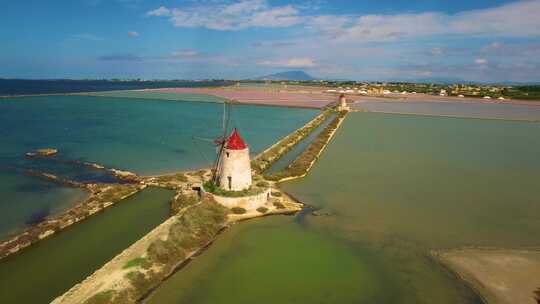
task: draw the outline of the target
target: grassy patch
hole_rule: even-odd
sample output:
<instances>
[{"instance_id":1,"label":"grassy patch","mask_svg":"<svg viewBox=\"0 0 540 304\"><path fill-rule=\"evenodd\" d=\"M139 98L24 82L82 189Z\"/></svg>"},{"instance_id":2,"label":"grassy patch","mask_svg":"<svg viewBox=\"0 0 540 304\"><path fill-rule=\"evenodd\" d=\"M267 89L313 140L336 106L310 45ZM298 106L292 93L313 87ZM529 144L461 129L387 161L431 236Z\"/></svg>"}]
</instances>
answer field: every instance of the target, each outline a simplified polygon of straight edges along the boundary
<instances>
[{"instance_id":1,"label":"grassy patch","mask_svg":"<svg viewBox=\"0 0 540 304\"><path fill-rule=\"evenodd\" d=\"M226 217L229 210L215 202L211 197L205 197L201 204L189 208L170 226L168 236L166 240L159 239L152 242L149 246L146 253L146 263L139 259L135 259L127 262L124 268L130 268L136 265L145 265L148 263L147 271L143 272L139 271L131 271L124 275L129 281L132 288L127 289L121 299L129 299L128 303L135 303L152 288L158 284L173 267L186 258L187 254L196 250L207 244L218 232L226 222ZM152 271L153 266L159 266L159 272ZM112 303L127 303L116 301L119 297L115 297ZM91 304L101 304L99 302Z\"/></svg>"},{"instance_id":2,"label":"grassy patch","mask_svg":"<svg viewBox=\"0 0 540 304\"><path fill-rule=\"evenodd\" d=\"M178 213L180 210L186 207L191 206L195 204L199 201L198 197L192 195L178 194L171 202L171 212L174 214Z\"/></svg>"},{"instance_id":3,"label":"grassy patch","mask_svg":"<svg viewBox=\"0 0 540 304\"><path fill-rule=\"evenodd\" d=\"M141 257L138 257L126 262L126 264L121 268L126 269L140 266L144 268L148 264L148 262L145 258Z\"/></svg>"}]
</instances>

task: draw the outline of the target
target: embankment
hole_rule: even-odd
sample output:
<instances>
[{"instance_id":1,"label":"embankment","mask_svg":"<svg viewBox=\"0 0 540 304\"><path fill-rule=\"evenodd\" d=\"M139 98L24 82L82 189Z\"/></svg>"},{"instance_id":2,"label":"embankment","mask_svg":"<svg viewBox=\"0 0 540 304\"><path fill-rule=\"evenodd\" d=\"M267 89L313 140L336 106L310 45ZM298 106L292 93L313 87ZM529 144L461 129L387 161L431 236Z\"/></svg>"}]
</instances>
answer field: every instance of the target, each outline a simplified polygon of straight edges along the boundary
<instances>
[{"instance_id":1,"label":"embankment","mask_svg":"<svg viewBox=\"0 0 540 304\"><path fill-rule=\"evenodd\" d=\"M262 152L252 160L252 169L258 173L261 173L268 168L288 152L297 144L305 138L326 120L332 113L332 111L328 109L323 112L302 127L293 132Z\"/></svg>"},{"instance_id":2,"label":"embankment","mask_svg":"<svg viewBox=\"0 0 540 304\"><path fill-rule=\"evenodd\" d=\"M287 167L281 171L264 175L265 178L272 181L279 182L300 178L306 176L331 140L338 129L341 125L347 114L347 112L339 112L331 123L327 125L323 131L318 136L308 147L305 151L301 154Z\"/></svg>"},{"instance_id":3,"label":"embankment","mask_svg":"<svg viewBox=\"0 0 540 304\"><path fill-rule=\"evenodd\" d=\"M98 303L136 303L147 297L159 284L188 263L192 259L204 251L227 226L237 221L273 214L291 213L301 209L301 205L284 194L279 203L265 210L255 211L239 215L229 213L229 210L218 204L209 195L198 202L180 193L174 200L182 200L178 213L170 218L124 251L82 282L76 285L64 294L52 302L56 304L81 303L89 304Z\"/></svg>"}]
</instances>

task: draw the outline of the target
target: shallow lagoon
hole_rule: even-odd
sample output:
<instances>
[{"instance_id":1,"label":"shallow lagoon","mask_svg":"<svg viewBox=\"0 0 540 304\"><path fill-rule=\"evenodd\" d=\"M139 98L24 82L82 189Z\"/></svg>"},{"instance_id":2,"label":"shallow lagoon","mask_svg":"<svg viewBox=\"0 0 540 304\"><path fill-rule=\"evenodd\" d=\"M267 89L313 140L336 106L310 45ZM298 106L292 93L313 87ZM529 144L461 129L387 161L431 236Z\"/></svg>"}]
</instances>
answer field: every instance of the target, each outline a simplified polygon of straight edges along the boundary
<instances>
[{"instance_id":1,"label":"shallow lagoon","mask_svg":"<svg viewBox=\"0 0 540 304\"><path fill-rule=\"evenodd\" d=\"M62 188L21 174L22 169L31 168L54 173L77 180L104 180L96 171L66 166L57 162L25 159L24 154L38 148L51 147L59 149L59 159L83 160L142 174L153 174L198 168L210 165L216 152L209 142L193 139L194 135L211 139L220 134L223 105L215 103L155 100L128 97L145 97L133 91L130 96L116 97L72 96L51 96L8 98L0 100L0 226L0 240L11 233L18 231L34 218L56 212L68 207L82 197L82 191ZM315 110L236 105L232 109L232 126L240 127L242 135L250 143L251 153L257 153L302 125L319 113Z\"/></svg>"},{"instance_id":2,"label":"shallow lagoon","mask_svg":"<svg viewBox=\"0 0 540 304\"><path fill-rule=\"evenodd\" d=\"M319 302L324 303L481 303L481 299L453 275L430 257L430 249L476 246L520 247L540 245L537 235L540 231L540 158L540 124L536 123L368 113L352 113L307 178L284 184L284 188L303 201L332 215L271 218L239 225L228 232L203 255L175 275L150 298L150 303L250 303L254 300L277 303Z\"/></svg>"},{"instance_id":3,"label":"shallow lagoon","mask_svg":"<svg viewBox=\"0 0 540 304\"><path fill-rule=\"evenodd\" d=\"M100 213L70 227L59 233L33 245L28 249L7 258L0 260L0 303L18 303L25 304L48 303L91 274L105 263L167 219L170 213L169 202L175 192L169 190L154 188L148 188L122 201Z\"/></svg>"}]
</instances>

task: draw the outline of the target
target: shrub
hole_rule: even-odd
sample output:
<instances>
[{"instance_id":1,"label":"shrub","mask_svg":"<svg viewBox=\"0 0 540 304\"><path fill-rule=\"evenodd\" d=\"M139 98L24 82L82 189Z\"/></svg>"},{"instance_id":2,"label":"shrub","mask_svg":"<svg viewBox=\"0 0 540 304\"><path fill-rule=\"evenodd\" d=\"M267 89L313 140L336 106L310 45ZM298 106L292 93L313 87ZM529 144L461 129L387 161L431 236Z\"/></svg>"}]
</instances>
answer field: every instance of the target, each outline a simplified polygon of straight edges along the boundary
<instances>
[{"instance_id":1,"label":"shrub","mask_svg":"<svg viewBox=\"0 0 540 304\"><path fill-rule=\"evenodd\" d=\"M261 187L268 187L269 185L269 183L265 181L260 181L256 183L256 186Z\"/></svg>"},{"instance_id":2,"label":"shrub","mask_svg":"<svg viewBox=\"0 0 540 304\"><path fill-rule=\"evenodd\" d=\"M219 187L211 181L208 181L203 184L204 189L208 192L221 196L228 197L239 197L253 195L260 193L264 191L259 188L255 188L247 189L239 191L231 191L225 190Z\"/></svg>"},{"instance_id":3,"label":"shrub","mask_svg":"<svg viewBox=\"0 0 540 304\"><path fill-rule=\"evenodd\" d=\"M280 192L275 191L277 192L271 192L271 195L275 197L281 197L282 195L282 193Z\"/></svg>"},{"instance_id":4,"label":"shrub","mask_svg":"<svg viewBox=\"0 0 540 304\"><path fill-rule=\"evenodd\" d=\"M231 208L232 213L237 214L244 214L246 213L246 209L239 207L235 207Z\"/></svg>"},{"instance_id":5,"label":"shrub","mask_svg":"<svg viewBox=\"0 0 540 304\"><path fill-rule=\"evenodd\" d=\"M268 208L264 207L260 207L256 209L259 213L263 213L263 214L268 212Z\"/></svg>"},{"instance_id":6,"label":"shrub","mask_svg":"<svg viewBox=\"0 0 540 304\"><path fill-rule=\"evenodd\" d=\"M278 209L283 209L286 207L280 202L276 201L272 204Z\"/></svg>"}]
</instances>

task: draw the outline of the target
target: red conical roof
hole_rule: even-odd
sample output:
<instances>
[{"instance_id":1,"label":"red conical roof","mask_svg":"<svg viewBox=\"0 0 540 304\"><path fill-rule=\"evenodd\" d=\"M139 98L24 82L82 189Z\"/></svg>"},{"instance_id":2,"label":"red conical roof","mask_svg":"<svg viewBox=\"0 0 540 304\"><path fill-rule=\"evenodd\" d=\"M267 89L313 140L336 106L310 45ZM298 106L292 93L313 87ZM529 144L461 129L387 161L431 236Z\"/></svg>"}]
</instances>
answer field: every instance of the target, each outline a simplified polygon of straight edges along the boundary
<instances>
[{"instance_id":1,"label":"red conical roof","mask_svg":"<svg viewBox=\"0 0 540 304\"><path fill-rule=\"evenodd\" d=\"M227 138L227 143L226 147L227 149L236 150L242 150L247 148L247 146L235 128L228 139Z\"/></svg>"}]
</instances>

